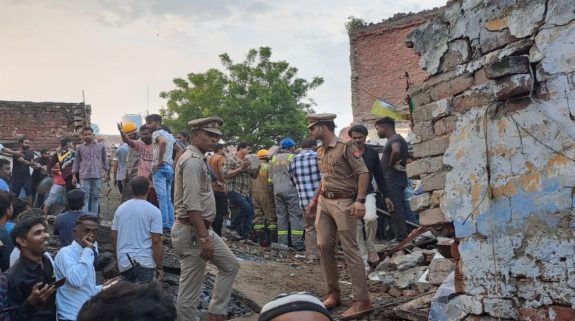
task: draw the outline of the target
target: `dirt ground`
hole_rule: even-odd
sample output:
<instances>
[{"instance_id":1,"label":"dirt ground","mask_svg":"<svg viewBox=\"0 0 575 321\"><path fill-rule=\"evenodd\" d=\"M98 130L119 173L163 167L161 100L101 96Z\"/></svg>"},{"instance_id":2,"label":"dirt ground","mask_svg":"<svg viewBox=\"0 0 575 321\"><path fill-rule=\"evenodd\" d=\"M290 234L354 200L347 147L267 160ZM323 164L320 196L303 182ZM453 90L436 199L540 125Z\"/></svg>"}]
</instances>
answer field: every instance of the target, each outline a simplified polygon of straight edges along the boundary
<instances>
[{"instance_id":1,"label":"dirt ground","mask_svg":"<svg viewBox=\"0 0 575 321\"><path fill-rule=\"evenodd\" d=\"M234 293L245 300L254 312L233 320L257 320L257 312L266 303L272 300L279 294L306 291L322 299L325 294L323 279L319 263L308 263L296 253L281 251L273 249L263 250L256 245L239 242L226 242L240 260L240 270L234 284ZM120 195L117 189L110 183L103 186L101 205L101 213L102 225L110 227L114 212L120 203ZM340 273L343 306L331 312L336 319L347 305L351 304L352 296L351 286L342 252L338 256L338 269ZM173 295L177 293L177 274L178 266L177 257L171 255L170 242L169 238L165 238L166 252L165 266L166 270L175 271L164 284ZM370 281L370 293L374 306L382 306L391 299L385 294L380 292L380 287L377 282ZM370 316L369 320L388 320L383 315L381 310ZM208 273L215 275L217 271L214 266L208 264Z\"/></svg>"}]
</instances>

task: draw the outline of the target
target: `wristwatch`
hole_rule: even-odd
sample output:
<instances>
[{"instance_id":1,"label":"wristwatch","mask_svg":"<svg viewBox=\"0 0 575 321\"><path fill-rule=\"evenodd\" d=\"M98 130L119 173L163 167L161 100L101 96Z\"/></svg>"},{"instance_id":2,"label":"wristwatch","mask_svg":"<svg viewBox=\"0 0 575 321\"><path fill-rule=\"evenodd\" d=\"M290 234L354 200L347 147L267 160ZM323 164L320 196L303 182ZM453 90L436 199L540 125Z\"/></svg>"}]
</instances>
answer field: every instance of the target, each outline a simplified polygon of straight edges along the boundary
<instances>
[{"instance_id":1,"label":"wristwatch","mask_svg":"<svg viewBox=\"0 0 575 321\"><path fill-rule=\"evenodd\" d=\"M360 198L356 199L356 203L357 202L364 204L365 204L366 200L366 198Z\"/></svg>"},{"instance_id":2,"label":"wristwatch","mask_svg":"<svg viewBox=\"0 0 575 321\"><path fill-rule=\"evenodd\" d=\"M208 237L201 237L198 239L200 243L204 243L210 240L210 236L206 236Z\"/></svg>"}]
</instances>

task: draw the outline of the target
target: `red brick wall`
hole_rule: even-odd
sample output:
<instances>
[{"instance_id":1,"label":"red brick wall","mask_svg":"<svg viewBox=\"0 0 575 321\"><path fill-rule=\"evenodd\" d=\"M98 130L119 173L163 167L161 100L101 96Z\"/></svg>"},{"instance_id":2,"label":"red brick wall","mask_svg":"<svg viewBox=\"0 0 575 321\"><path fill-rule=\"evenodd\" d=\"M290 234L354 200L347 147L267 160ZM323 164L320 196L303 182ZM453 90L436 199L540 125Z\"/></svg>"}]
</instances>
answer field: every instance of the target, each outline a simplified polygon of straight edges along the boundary
<instances>
[{"instance_id":1,"label":"red brick wall","mask_svg":"<svg viewBox=\"0 0 575 321\"><path fill-rule=\"evenodd\" d=\"M421 84L427 77L427 73L418 66L420 57L410 48L406 47L405 40L410 32L439 13L440 9L435 10L395 17L377 24L354 30L350 34L350 59L352 75L352 103L354 122L365 122L369 124L376 118L369 114L375 100L373 95L383 98L399 107L407 108L404 99L406 95L404 75L407 70L413 84Z\"/></svg>"},{"instance_id":2,"label":"red brick wall","mask_svg":"<svg viewBox=\"0 0 575 321\"><path fill-rule=\"evenodd\" d=\"M90 125L91 106L80 103L66 103L44 102L40 103L30 102L0 101L0 142L10 147L16 142L19 137L26 136L31 142L31 149L38 150L45 147L52 149L59 147L61 138L65 136L74 136L77 129Z\"/></svg>"}]
</instances>

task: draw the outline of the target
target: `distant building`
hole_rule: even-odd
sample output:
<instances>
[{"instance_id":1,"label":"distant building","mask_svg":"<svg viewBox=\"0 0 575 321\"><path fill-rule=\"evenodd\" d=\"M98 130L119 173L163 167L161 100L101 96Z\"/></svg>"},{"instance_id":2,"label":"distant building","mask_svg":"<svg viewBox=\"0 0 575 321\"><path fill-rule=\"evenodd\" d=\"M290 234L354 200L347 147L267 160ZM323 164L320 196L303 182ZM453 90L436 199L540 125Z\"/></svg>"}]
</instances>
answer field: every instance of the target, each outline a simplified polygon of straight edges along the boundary
<instances>
[{"instance_id":1,"label":"distant building","mask_svg":"<svg viewBox=\"0 0 575 321\"><path fill-rule=\"evenodd\" d=\"M371 114L371 110L377 98L382 98L394 105L407 110L408 106L404 101L406 94L406 83L404 78L405 72L409 73L412 84L420 84L428 77L427 73L419 67L419 56L410 48L406 46L406 37L410 32L442 12L441 8L416 13L399 14L382 22L352 29L349 34L350 42L350 53L353 119L354 123L362 123L371 128L378 117Z\"/></svg>"}]
</instances>

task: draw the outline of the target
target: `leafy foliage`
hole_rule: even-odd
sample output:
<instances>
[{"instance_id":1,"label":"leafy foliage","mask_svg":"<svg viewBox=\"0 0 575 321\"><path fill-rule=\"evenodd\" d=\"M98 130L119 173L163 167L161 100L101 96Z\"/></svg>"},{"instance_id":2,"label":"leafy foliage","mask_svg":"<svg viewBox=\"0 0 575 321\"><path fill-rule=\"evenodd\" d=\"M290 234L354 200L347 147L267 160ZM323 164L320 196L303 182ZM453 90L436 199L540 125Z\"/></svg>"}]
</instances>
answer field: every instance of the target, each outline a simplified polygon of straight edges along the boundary
<instances>
[{"instance_id":1,"label":"leafy foliage","mask_svg":"<svg viewBox=\"0 0 575 321\"><path fill-rule=\"evenodd\" d=\"M161 112L169 126L174 130L188 129L187 121L202 117L219 116L224 119L223 133L225 141L232 144L242 141L249 142L257 146L270 146L287 136L297 140L302 138L307 132L305 114L312 111L313 100L307 97L308 91L322 85L323 79L315 76L311 81L296 77L298 69L283 61L271 61L272 50L268 46L257 49L251 49L243 62L236 63L226 54L219 55L224 70L210 69L203 73L190 73L186 79L177 78L173 81L176 88L159 94L163 98L168 99L166 107Z\"/></svg>"},{"instance_id":2,"label":"leafy foliage","mask_svg":"<svg viewBox=\"0 0 575 321\"><path fill-rule=\"evenodd\" d=\"M347 28L348 33L352 32L357 29L363 28L363 27L367 26L367 24L363 19L354 17L355 16L350 16L349 15L348 20L345 24L346 30Z\"/></svg>"}]
</instances>

